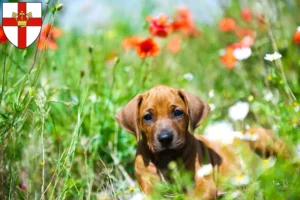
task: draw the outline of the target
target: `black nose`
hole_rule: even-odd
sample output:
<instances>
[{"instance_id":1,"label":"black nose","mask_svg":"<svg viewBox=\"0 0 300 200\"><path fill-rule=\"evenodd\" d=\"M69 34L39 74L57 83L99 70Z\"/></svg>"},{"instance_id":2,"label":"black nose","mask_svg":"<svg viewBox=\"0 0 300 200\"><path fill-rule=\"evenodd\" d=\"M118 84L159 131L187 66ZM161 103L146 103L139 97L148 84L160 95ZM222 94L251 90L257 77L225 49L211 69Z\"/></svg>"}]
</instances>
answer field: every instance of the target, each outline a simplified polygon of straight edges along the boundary
<instances>
[{"instance_id":1,"label":"black nose","mask_svg":"<svg viewBox=\"0 0 300 200\"><path fill-rule=\"evenodd\" d=\"M158 135L158 140L162 145L166 146L170 144L172 142L173 138L173 134L171 133L162 133Z\"/></svg>"}]
</instances>

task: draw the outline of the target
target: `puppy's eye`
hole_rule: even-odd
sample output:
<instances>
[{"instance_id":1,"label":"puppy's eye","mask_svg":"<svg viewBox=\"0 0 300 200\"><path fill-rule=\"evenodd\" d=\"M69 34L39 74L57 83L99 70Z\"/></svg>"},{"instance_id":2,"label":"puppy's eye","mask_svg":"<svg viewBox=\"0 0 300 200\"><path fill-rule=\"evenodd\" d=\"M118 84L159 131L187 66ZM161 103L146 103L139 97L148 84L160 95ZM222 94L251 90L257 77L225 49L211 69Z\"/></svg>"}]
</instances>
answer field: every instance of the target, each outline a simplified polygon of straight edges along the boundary
<instances>
[{"instance_id":1,"label":"puppy's eye","mask_svg":"<svg viewBox=\"0 0 300 200\"><path fill-rule=\"evenodd\" d=\"M185 113L183 111L179 110L175 110L174 113L173 113L175 117L180 117Z\"/></svg>"},{"instance_id":2,"label":"puppy's eye","mask_svg":"<svg viewBox=\"0 0 300 200\"><path fill-rule=\"evenodd\" d=\"M143 116L143 120L146 121L151 121L152 120L152 116L149 114L147 114Z\"/></svg>"}]
</instances>

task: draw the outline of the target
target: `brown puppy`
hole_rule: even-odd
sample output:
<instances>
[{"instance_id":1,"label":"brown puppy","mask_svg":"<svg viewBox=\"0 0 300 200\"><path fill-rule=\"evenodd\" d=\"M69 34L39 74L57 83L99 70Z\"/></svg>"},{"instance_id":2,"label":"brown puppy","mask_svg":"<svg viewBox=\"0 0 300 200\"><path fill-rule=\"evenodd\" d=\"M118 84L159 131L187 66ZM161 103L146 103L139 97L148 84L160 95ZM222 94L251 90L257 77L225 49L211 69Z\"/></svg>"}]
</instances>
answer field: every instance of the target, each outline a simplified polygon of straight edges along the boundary
<instances>
[{"instance_id":1,"label":"brown puppy","mask_svg":"<svg viewBox=\"0 0 300 200\"><path fill-rule=\"evenodd\" d=\"M129 132L136 136L138 143L135 165L135 170L138 182L142 191L148 194L153 190L153 186L156 181L167 179L168 169L168 164L172 161L178 161L182 162L186 170L192 172L195 184L195 189L191 196L197 196L203 199L215 199L217 195L217 189L213 173L200 175L198 172L205 166L211 165L214 170L218 169L223 175L229 175L231 172L238 171L241 167L232 146L228 146L224 147L217 143L209 141L202 137L193 135L194 130L198 127L210 110L208 104L200 100L200 99L184 90L180 90L164 86L157 86L143 94L139 94L126 105L122 110L117 113L116 118L120 125ZM251 146L258 151L260 150L259 145L253 143Z\"/></svg>"}]
</instances>

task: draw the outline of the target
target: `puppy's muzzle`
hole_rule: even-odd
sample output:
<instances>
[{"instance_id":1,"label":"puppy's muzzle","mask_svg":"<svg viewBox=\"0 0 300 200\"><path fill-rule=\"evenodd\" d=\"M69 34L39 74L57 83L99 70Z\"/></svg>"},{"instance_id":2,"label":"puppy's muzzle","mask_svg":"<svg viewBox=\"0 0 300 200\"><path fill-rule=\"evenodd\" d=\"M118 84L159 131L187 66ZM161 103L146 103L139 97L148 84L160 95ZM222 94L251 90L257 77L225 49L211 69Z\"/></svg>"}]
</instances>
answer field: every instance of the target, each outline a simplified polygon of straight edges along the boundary
<instances>
[{"instance_id":1,"label":"puppy's muzzle","mask_svg":"<svg viewBox=\"0 0 300 200\"><path fill-rule=\"evenodd\" d=\"M167 132L162 132L164 133L160 133L157 138L159 142L160 142L162 146L166 147L170 145L172 142L174 137L173 133Z\"/></svg>"}]
</instances>

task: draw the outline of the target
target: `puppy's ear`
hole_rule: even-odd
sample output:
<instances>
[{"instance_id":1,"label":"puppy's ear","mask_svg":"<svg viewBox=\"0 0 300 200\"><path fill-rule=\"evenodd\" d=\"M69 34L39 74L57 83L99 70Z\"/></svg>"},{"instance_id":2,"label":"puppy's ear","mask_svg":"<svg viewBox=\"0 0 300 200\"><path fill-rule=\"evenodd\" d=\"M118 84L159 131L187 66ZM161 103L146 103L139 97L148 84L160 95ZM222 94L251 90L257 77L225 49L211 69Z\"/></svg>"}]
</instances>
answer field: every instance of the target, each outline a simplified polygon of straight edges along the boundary
<instances>
[{"instance_id":1,"label":"puppy's ear","mask_svg":"<svg viewBox=\"0 0 300 200\"><path fill-rule=\"evenodd\" d=\"M142 95L138 95L132 99L127 105L116 114L115 118L120 125L127 131L135 136L138 142L140 139L140 132L138 124L139 116L138 114L140 105L141 105L142 99Z\"/></svg>"},{"instance_id":2,"label":"puppy's ear","mask_svg":"<svg viewBox=\"0 0 300 200\"><path fill-rule=\"evenodd\" d=\"M210 112L210 108L208 104L204 102L194 95L184 90L179 90L179 94L182 99L183 99L185 103L188 107L188 112L190 120L190 130L193 135L194 130L200 125L200 124L204 119L209 112Z\"/></svg>"}]
</instances>

